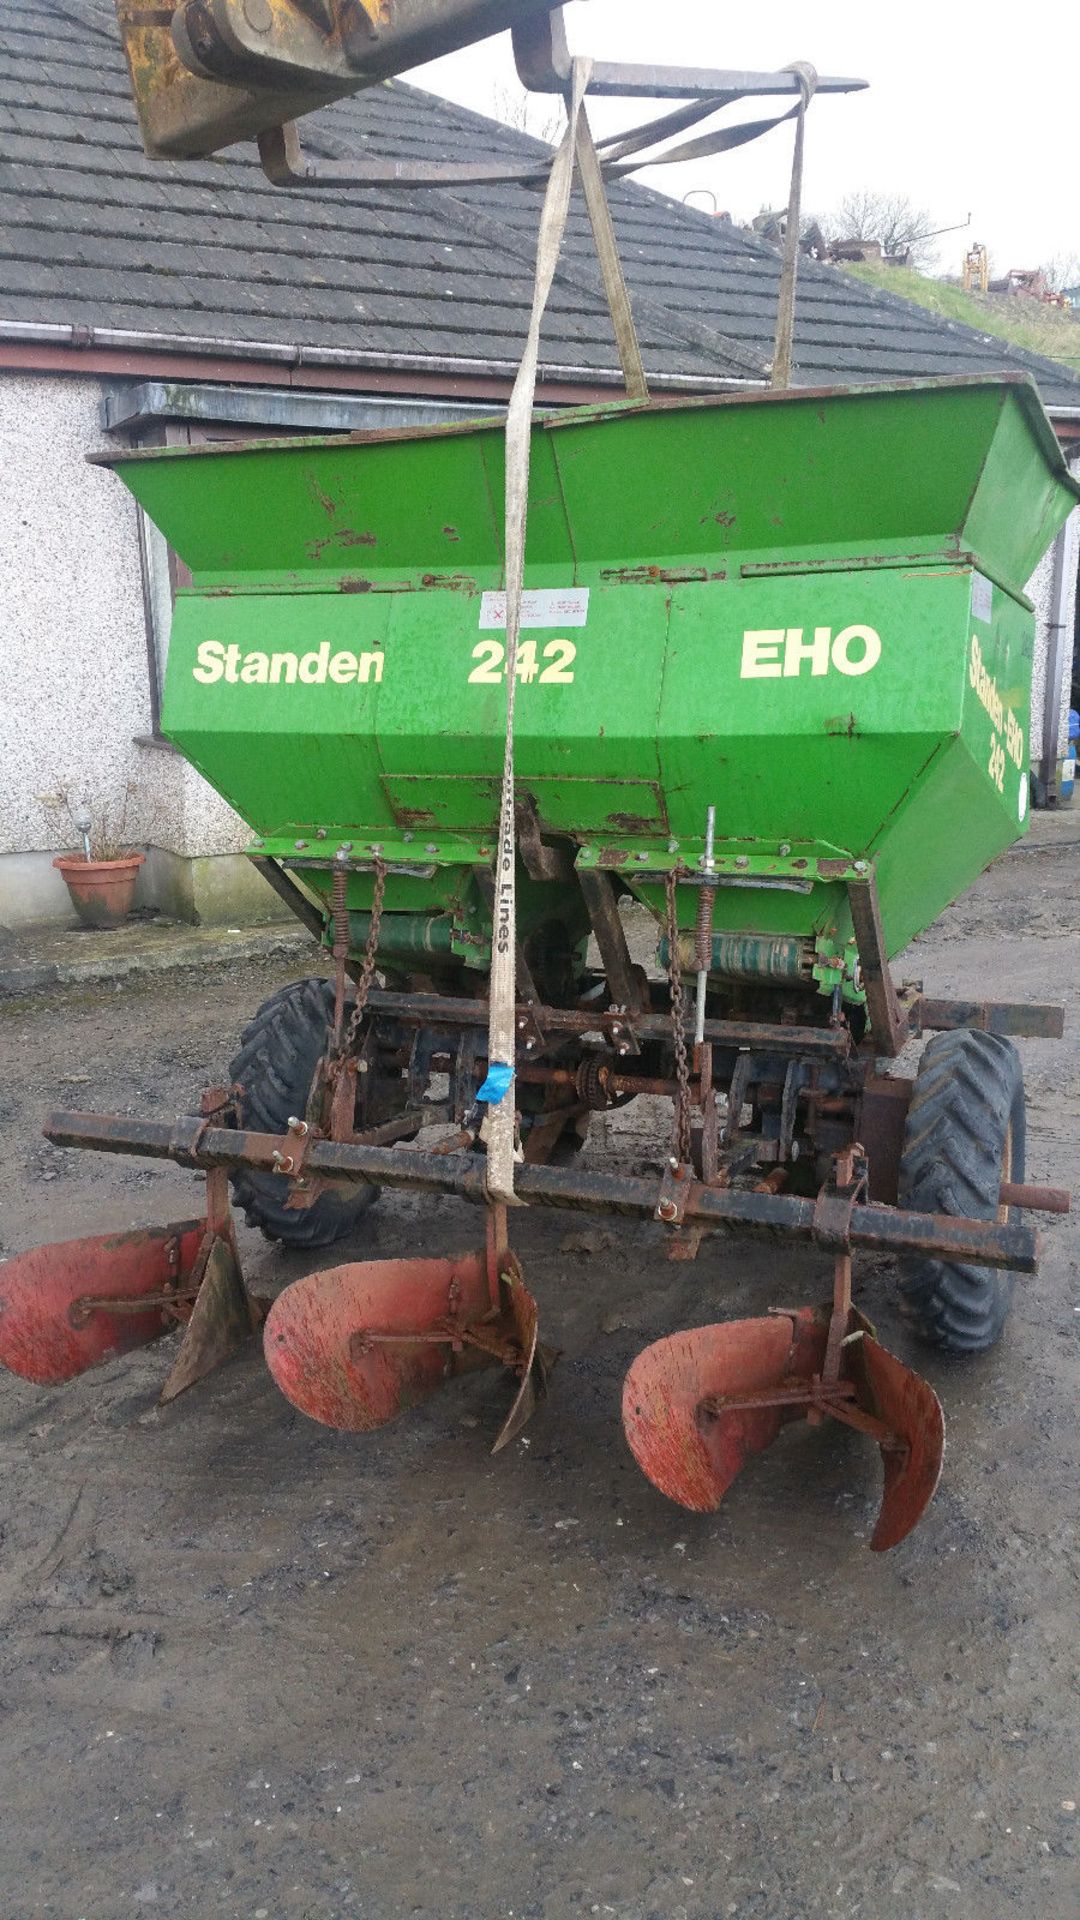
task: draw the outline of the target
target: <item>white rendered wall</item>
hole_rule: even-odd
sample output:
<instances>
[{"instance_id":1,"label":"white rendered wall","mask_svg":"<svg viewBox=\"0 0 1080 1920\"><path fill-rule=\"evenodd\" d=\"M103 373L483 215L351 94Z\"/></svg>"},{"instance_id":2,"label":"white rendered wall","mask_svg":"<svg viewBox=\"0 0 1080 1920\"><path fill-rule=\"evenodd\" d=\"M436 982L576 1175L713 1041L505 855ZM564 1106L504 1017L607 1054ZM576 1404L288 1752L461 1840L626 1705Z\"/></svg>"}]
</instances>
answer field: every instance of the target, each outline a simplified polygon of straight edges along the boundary
<instances>
[{"instance_id":1,"label":"white rendered wall","mask_svg":"<svg viewBox=\"0 0 1080 1920\"><path fill-rule=\"evenodd\" d=\"M1027 584L1026 591L1035 606L1036 624L1032 682L1030 760L1033 768L1041 761L1043 754L1043 709L1050 636L1049 627L1053 617L1053 597L1055 566L1055 549L1052 545ZM1065 543L1064 590L1061 618L1064 630L1062 638L1062 670L1058 702L1058 756L1064 752L1067 736L1067 715L1071 702L1072 659L1080 565L1080 508L1076 508L1069 517L1058 538ZM1079 469L1075 463L1071 469L1075 474Z\"/></svg>"},{"instance_id":2,"label":"white rendered wall","mask_svg":"<svg viewBox=\"0 0 1080 1920\"><path fill-rule=\"evenodd\" d=\"M127 803L124 838L135 847L157 846L186 857L239 852L249 836L239 819L180 757L133 743L151 724L146 637L135 505L114 475L86 464L85 453L101 446L100 383L93 378L0 373L0 923L21 920L14 878L16 864L26 891L27 862L10 863L12 898L4 899L3 856L40 854L70 847L75 841L65 813L47 801L62 788L86 797L95 816L119 823ZM67 912L66 895L58 875L41 880L59 917ZM47 860L34 869L52 875Z\"/></svg>"}]
</instances>

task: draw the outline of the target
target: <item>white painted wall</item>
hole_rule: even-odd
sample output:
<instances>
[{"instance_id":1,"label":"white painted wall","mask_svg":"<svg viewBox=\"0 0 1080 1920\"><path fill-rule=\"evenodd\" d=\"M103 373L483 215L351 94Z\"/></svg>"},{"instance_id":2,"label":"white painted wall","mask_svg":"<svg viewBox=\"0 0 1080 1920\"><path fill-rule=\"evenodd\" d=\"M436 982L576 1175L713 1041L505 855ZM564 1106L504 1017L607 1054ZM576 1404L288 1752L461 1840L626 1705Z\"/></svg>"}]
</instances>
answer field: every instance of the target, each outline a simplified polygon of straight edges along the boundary
<instances>
[{"instance_id":1,"label":"white painted wall","mask_svg":"<svg viewBox=\"0 0 1080 1920\"><path fill-rule=\"evenodd\" d=\"M0 925L24 919L19 900L45 889L32 917L69 912L65 889L47 861L7 863L2 856L48 853L76 843L65 812L47 802L62 787L87 798L94 815L123 826L123 838L136 847L157 846L184 856L239 852L249 836L240 820L179 756L134 745L134 737L150 730L149 676L135 504L117 478L85 463L85 454L101 445L100 384L96 378L0 374Z\"/></svg>"},{"instance_id":2,"label":"white painted wall","mask_svg":"<svg viewBox=\"0 0 1080 1920\"><path fill-rule=\"evenodd\" d=\"M1053 617L1054 559L1055 550L1052 545L1027 584L1026 591L1034 605L1037 623L1032 682L1030 759L1033 766L1041 760L1043 749L1043 703L1049 644L1048 626ZM1063 668L1058 703L1058 756L1063 755L1067 740L1067 716L1071 701L1071 669L1080 567L1080 510L1079 506L1070 515L1059 536L1065 547L1064 580L1065 590L1061 616L1064 629L1063 650ZM1074 475L1080 474L1080 455L1069 463Z\"/></svg>"}]
</instances>

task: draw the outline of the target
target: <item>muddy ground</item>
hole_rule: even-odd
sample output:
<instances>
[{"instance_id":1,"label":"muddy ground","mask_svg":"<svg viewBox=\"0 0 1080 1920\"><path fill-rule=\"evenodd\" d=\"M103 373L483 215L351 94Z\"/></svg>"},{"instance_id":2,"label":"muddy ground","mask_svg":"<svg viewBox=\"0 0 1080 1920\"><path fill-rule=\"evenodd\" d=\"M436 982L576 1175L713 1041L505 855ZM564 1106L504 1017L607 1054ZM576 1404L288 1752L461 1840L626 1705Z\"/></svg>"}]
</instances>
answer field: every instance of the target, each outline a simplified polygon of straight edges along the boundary
<instances>
[{"instance_id":1,"label":"muddy ground","mask_svg":"<svg viewBox=\"0 0 1080 1920\"><path fill-rule=\"evenodd\" d=\"M697 1517L664 1503L632 1464L618 1425L620 1382L633 1354L667 1329L827 1293L824 1258L713 1242L692 1266L664 1261L653 1229L623 1224L584 1252L580 1216L522 1216L518 1239L549 1338L564 1349L548 1404L506 1455L487 1453L508 1396L495 1375L472 1377L374 1438L341 1436L306 1422L274 1389L255 1347L163 1413L153 1403L170 1354L150 1347L56 1392L0 1382L2 1920L225 1917L238 1920L572 1920L595 1913L625 1920L1005 1920L1080 1916L1077 1389L1080 1384L1080 1281L1076 1224L1051 1221L1041 1277L1020 1285L1005 1343L973 1364L920 1357L946 1406L950 1446L939 1496L918 1533L888 1556L866 1551L881 1477L876 1449L853 1434L795 1428L741 1478L718 1516ZM222 1076L239 1029L255 1005L299 967L278 962L5 1006L0 1017L4 1253L43 1239L181 1217L198 1208L197 1176L140 1162L50 1150L37 1132L52 1103L168 1115ZM1046 819L916 946L899 969L936 992L1067 1000L1073 1019L1064 1044L1022 1043L1030 1097L1028 1177L1080 1187L1080 816ZM458 1203L383 1198L374 1249L432 1251L474 1243L480 1221ZM862 1300L888 1344L911 1357L888 1262L861 1261ZM266 1294L315 1265L246 1236L252 1280Z\"/></svg>"}]
</instances>

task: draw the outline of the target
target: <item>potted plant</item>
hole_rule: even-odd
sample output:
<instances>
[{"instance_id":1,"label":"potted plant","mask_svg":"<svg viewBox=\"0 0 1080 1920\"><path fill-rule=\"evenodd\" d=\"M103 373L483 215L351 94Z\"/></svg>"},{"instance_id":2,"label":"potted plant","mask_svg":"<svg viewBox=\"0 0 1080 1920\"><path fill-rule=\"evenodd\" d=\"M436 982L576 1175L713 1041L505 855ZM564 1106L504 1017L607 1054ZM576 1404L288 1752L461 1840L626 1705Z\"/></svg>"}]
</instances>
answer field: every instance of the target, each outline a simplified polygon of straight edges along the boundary
<instances>
[{"instance_id":1,"label":"potted plant","mask_svg":"<svg viewBox=\"0 0 1080 1920\"><path fill-rule=\"evenodd\" d=\"M125 789L119 818L110 823L105 809L95 818L85 800L73 804L66 792L59 796L82 843L82 851L56 855L52 863L65 880L74 910L84 925L98 929L112 929L121 925L131 910L139 870L146 856L125 846L127 807L132 787L130 782Z\"/></svg>"}]
</instances>

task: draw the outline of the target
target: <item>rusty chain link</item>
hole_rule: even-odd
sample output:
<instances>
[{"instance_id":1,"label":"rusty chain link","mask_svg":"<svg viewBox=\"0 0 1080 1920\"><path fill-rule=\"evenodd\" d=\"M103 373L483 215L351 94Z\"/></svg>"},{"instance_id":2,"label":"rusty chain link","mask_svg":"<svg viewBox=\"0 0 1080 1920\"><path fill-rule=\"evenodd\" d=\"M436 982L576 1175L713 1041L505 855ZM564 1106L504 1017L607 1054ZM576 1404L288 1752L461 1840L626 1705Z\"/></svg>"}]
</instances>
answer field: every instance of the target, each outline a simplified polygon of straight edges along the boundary
<instances>
[{"instance_id":1,"label":"rusty chain link","mask_svg":"<svg viewBox=\"0 0 1080 1920\"><path fill-rule=\"evenodd\" d=\"M374 883L369 931L356 988L356 997L340 1049L340 1057L344 1058L355 1048L358 1032L364 1013L367 997L374 979L386 878L386 865L377 857L374 862Z\"/></svg>"},{"instance_id":2,"label":"rusty chain link","mask_svg":"<svg viewBox=\"0 0 1080 1920\"><path fill-rule=\"evenodd\" d=\"M685 1027L684 999L678 941L677 900L678 874L673 870L667 874L665 884L667 909L668 975L675 1061L678 1090L675 1104L673 1148L680 1165L689 1168L691 1164L691 1079Z\"/></svg>"}]
</instances>

